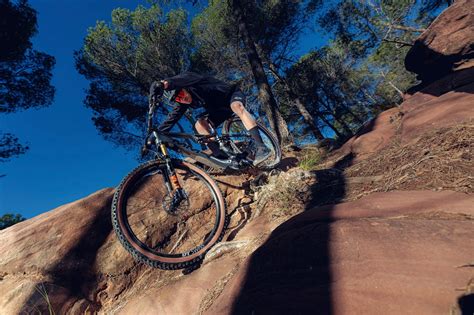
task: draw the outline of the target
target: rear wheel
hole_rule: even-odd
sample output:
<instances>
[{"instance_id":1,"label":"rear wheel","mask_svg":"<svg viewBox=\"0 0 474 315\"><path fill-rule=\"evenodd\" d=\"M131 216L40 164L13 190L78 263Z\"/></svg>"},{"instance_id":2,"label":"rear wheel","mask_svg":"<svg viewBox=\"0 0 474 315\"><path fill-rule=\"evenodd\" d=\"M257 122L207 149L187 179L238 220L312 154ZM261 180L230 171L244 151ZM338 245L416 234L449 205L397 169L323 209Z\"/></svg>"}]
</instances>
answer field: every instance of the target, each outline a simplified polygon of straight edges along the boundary
<instances>
[{"instance_id":1,"label":"rear wheel","mask_svg":"<svg viewBox=\"0 0 474 315\"><path fill-rule=\"evenodd\" d=\"M255 153L256 145L240 119L237 117L232 117L224 122L222 130L222 135L229 135L231 140L230 144L235 153L245 153L249 159L253 159ZM256 167L263 170L270 170L276 167L280 163L282 154L281 149L277 140L273 133L261 123L257 121L257 126L261 137L264 143L271 151L269 157Z\"/></svg>"},{"instance_id":2,"label":"rear wheel","mask_svg":"<svg viewBox=\"0 0 474 315\"><path fill-rule=\"evenodd\" d=\"M112 220L114 229L120 241L126 249L136 259L151 266L166 269L178 269L185 268L201 260L207 251L222 238L226 223L225 202L217 185L204 171L193 165L179 160L173 160L173 166L183 189L178 196L176 190L169 193L166 167L163 161L152 161L142 164L126 176L115 192L112 208Z\"/></svg>"}]
</instances>

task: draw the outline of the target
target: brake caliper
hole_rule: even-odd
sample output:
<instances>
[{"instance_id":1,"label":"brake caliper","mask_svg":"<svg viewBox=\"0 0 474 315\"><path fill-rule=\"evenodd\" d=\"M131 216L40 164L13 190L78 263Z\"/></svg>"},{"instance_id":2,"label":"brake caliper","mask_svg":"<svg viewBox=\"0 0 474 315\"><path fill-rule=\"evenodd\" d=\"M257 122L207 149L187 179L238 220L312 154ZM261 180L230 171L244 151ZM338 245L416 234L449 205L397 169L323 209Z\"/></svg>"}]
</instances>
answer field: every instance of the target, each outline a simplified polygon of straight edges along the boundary
<instances>
[{"instance_id":1,"label":"brake caliper","mask_svg":"<svg viewBox=\"0 0 474 315\"><path fill-rule=\"evenodd\" d=\"M164 207L167 212L171 214L176 214L176 213L180 206L183 201L187 199L187 196L183 188L177 188L179 189L175 189L169 197L169 199L167 198L169 201L168 205L165 204ZM165 202L166 204L166 199Z\"/></svg>"}]
</instances>

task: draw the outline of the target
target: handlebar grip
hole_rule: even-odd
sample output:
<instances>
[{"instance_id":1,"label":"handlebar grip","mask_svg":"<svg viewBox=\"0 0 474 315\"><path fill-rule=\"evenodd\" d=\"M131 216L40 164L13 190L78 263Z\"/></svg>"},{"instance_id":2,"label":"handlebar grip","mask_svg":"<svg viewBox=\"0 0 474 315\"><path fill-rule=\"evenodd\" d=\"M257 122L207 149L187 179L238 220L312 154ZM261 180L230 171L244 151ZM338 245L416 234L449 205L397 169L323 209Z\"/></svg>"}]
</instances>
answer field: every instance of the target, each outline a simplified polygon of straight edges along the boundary
<instances>
[{"instance_id":1,"label":"handlebar grip","mask_svg":"<svg viewBox=\"0 0 474 315\"><path fill-rule=\"evenodd\" d=\"M141 148L141 150L140 155L142 159L146 154L148 150L147 146L146 145L145 143Z\"/></svg>"}]
</instances>

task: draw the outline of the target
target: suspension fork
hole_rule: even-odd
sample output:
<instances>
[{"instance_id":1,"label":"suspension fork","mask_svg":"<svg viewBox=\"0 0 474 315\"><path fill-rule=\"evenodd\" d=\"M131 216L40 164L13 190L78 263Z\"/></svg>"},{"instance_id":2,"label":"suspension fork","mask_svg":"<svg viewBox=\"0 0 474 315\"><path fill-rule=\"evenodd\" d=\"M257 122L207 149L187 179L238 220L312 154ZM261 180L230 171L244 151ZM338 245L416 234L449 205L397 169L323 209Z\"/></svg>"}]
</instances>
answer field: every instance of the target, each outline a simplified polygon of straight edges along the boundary
<instances>
[{"instance_id":1,"label":"suspension fork","mask_svg":"<svg viewBox=\"0 0 474 315\"><path fill-rule=\"evenodd\" d=\"M166 173L165 178L169 185L169 192L175 191L182 188L179 181L175 170L172 164L171 158L168 153L167 147L164 143L160 143L159 146L161 152L164 158L167 172Z\"/></svg>"},{"instance_id":2,"label":"suspension fork","mask_svg":"<svg viewBox=\"0 0 474 315\"><path fill-rule=\"evenodd\" d=\"M171 214L176 214L176 212L179 208L180 204L187 198L187 194L181 186L175 170L172 164L172 161L169 155L165 144L160 143L159 147L162 154L164 158L166 167L166 172L164 172L164 176L169 195L171 199L169 203L165 208L166 211Z\"/></svg>"}]
</instances>

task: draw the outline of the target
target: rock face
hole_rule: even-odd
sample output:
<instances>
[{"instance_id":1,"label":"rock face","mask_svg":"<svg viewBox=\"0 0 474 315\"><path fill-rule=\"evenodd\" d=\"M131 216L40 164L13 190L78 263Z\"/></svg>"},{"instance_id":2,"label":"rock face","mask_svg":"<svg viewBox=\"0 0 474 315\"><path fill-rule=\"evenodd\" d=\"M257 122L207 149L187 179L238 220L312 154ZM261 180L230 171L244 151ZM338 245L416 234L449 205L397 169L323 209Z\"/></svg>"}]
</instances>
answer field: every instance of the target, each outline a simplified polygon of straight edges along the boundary
<instances>
[{"instance_id":1,"label":"rock face","mask_svg":"<svg viewBox=\"0 0 474 315\"><path fill-rule=\"evenodd\" d=\"M456 0L450 7L440 14L430 26L416 41L414 45L409 51L405 60L406 69L417 74L419 79L426 83L432 82L456 70L468 68L474 66L474 1L470 0Z\"/></svg>"},{"instance_id":2,"label":"rock face","mask_svg":"<svg viewBox=\"0 0 474 315\"><path fill-rule=\"evenodd\" d=\"M274 230L264 243L242 266L206 313L211 314L413 314L447 314L458 293L456 289L466 286L466 280L472 276L472 270L465 266L472 260L474 251L474 220L474 196L450 192L405 191L374 194L353 202L311 209L294 217Z\"/></svg>"},{"instance_id":3,"label":"rock face","mask_svg":"<svg viewBox=\"0 0 474 315\"><path fill-rule=\"evenodd\" d=\"M429 130L451 126L472 121L474 117L474 0L458 0L439 15L424 33L417 40L406 56L405 63L407 70L417 73L422 83L409 91L405 96L404 102L397 108L393 108L384 112L368 123L352 138L343 145L339 152L346 155L350 153L354 155L355 162L383 149L392 141L395 135L399 135L402 143L413 141L420 135Z\"/></svg>"},{"instance_id":4,"label":"rock face","mask_svg":"<svg viewBox=\"0 0 474 315\"><path fill-rule=\"evenodd\" d=\"M457 289L465 287L473 272L468 266L474 251L474 244L471 240L474 236L474 196L453 192L406 191L401 192L377 193L354 202L309 209L277 227L271 234L266 236L262 245L248 258L238 252L221 258L203 266L200 270L168 286L150 290L144 295L130 300L119 314L313 314L444 314L449 312L459 294ZM253 244L259 229L271 229L275 226L259 218L244 228L241 239Z\"/></svg>"},{"instance_id":5,"label":"rock face","mask_svg":"<svg viewBox=\"0 0 474 315\"><path fill-rule=\"evenodd\" d=\"M97 192L81 200L65 205L26 221L17 224L0 232L0 310L0 314L24 314L36 313L47 314L51 307L56 314L76 314L95 313L101 310L111 311L122 306L130 296L142 294L142 290L151 284L165 283L181 272L170 272L146 267L136 263L120 244L112 230L110 215L113 189L109 188ZM238 189L241 178L229 176L225 181L221 189L226 197L229 210L242 200L243 189Z\"/></svg>"},{"instance_id":6,"label":"rock face","mask_svg":"<svg viewBox=\"0 0 474 315\"><path fill-rule=\"evenodd\" d=\"M73 309L83 312L88 305L90 310L95 306L86 302L90 298L86 292L96 291L96 289L91 290L90 286L95 286L96 282L93 266L96 260L97 250L103 245L111 230L111 225L109 217L111 197L112 199L113 189L104 189L84 199L60 207L56 209L15 225L5 230L0 231L0 272L1 276L0 287L0 308L4 314L33 313L36 306L42 312L46 312L47 307L41 293L47 292L53 304L54 310L60 313Z\"/></svg>"},{"instance_id":7,"label":"rock face","mask_svg":"<svg viewBox=\"0 0 474 315\"><path fill-rule=\"evenodd\" d=\"M452 91L439 95L432 95L432 91L439 87L438 91L447 87L440 82L435 82L418 92L410 96L397 108L389 109L370 122L353 137L346 142L338 151L343 154L353 153L357 162L383 149L391 142L395 135L399 135L402 143L412 141L425 132L443 127L449 127L474 120L474 72L469 69L464 72L457 73L449 76L450 87L454 87ZM472 75L463 79L458 83L454 79L467 73Z\"/></svg>"},{"instance_id":8,"label":"rock face","mask_svg":"<svg viewBox=\"0 0 474 315\"><path fill-rule=\"evenodd\" d=\"M453 192L407 191L374 194L354 202L309 209L280 225L280 220L271 219L271 209L240 227L232 223L224 242L211 251L203 266L188 276L175 272L156 270L135 264L122 248L110 230L108 215L112 190L105 189L77 202L69 204L0 232L1 255L0 308L4 314L48 312L48 305L40 292L46 293L54 311L61 314L79 314L99 312L106 314L241 314L260 313L283 314L293 313L376 314L445 314L453 307L459 294L457 289L465 287L473 275L469 265L472 261L474 229L474 200L472 195Z\"/></svg>"}]
</instances>

